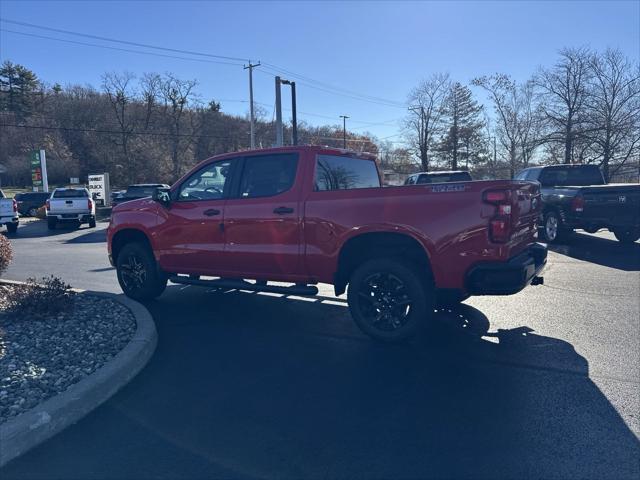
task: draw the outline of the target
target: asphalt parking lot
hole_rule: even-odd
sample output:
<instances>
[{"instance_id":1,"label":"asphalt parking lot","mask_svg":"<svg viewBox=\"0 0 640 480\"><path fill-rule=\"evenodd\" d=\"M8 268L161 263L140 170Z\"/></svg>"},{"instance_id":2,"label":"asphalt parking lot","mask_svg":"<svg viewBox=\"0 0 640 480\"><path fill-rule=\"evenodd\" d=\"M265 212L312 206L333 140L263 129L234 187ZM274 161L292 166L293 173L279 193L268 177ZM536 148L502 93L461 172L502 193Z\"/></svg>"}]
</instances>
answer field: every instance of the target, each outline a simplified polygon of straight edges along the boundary
<instances>
[{"instance_id":1,"label":"asphalt parking lot","mask_svg":"<svg viewBox=\"0 0 640 480\"><path fill-rule=\"evenodd\" d=\"M2 480L33 478L510 478L640 478L640 243L624 247L606 233L591 235L577 233L568 246L553 247L543 286L529 288L515 296L474 298L455 311L438 313L438 325L410 345L378 345L360 333L350 318L344 297L334 298L327 286L316 299L170 286L162 297L147 305L157 324L159 345L151 362L128 386L79 423L0 470ZM79 289L119 292L114 271L107 262L104 223L93 229L47 231L44 221L23 225L11 239L16 257L5 277L18 280L55 274Z\"/></svg>"}]
</instances>

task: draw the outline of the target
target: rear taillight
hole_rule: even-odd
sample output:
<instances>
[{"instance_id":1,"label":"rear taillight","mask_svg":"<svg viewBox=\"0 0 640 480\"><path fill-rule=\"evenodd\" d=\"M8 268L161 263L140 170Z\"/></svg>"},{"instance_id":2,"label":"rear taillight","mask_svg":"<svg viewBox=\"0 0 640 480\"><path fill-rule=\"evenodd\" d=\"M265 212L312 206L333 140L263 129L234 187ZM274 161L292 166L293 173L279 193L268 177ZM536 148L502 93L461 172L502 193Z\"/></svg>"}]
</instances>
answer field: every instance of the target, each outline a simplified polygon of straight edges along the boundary
<instances>
[{"instance_id":1,"label":"rear taillight","mask_svg":"<svg viewBox=\"0 0 640 480\"><path fill-rule=\"evenodd\" d=\"M90 199L88 199L88 209L91 210L92 210L93 204L92 205L92 200Z\"/></svg>"},{"instance_id":2,"label":"rear taillight","mask_svg":"<svg viewBox=\"0 0 640 480\"><path fill-rule=\"evenodd\" d=\"M14 198L13 203L13 211L14 213L18 211L18 205L16 200Z\"/></svg>"},{"instance_id":3,"label":"rear taillight","mask_svg":"<svg viewBox=\"0 0 640 480\"><path fill-rule=\"evenodd\" d=\"M579 213L583 212L585 203L584 197L582 195L578 195L573 198L573 199L571 203L571 210L574 212Z\"/></svg>"},{"instance_id":4,"label":"rear taillight","mask_svg":"<svg viewBox=\"0 0 640 480\"><path fill-rule=\"evenodd\" d=\"M497 243L505 243L509 241L512 231L512 190L492 190L484 193L483 198L485 203L493 204L496 209L495 215L489 220L489 236L491 241Z\"/></svg>"},{"instance_id":5,"label":"rear taillight","mask_svg":"<svg viewBox=\"0 0 640 480\"><path fill-rule=\"evenodd\" d=\"M46 210L50 210L50 201L48 198L46 201Z\"/></svg>"}]
</instances>

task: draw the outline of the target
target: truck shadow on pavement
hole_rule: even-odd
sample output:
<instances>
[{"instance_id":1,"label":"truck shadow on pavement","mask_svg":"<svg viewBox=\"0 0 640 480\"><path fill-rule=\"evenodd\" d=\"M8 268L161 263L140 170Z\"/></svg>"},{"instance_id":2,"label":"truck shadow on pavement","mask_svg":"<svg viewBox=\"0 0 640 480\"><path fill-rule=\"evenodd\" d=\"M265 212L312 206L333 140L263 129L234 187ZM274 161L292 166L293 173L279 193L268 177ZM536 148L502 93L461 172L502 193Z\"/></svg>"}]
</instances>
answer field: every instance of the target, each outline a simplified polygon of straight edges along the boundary
<instances>
[{"instance_id":1,"label":"truck shadow on pavement","mask_svg":"<svg viewBox=\"0 0 640 480\"><path fill-rule=\"evenodd\" d=\"M594 263L604 266L618 269L626 271L640 271L640 243L636 242L630 245L623 245L618 241L577 232L568 239L568 244L550 244L549 249L555 252L569 257Z\"/></svg>"},{"instance_id":2,"label":"truck shadow on pavement","mask_svg":"<svg viewBox=\"0 0 640 480\"><path fill-rule=\"evenodd\" d=\"M639 478L640 442L589 376L588 362L566 341L538 335L527 327L491 332L489 319L477 309L466 305L437 313L437 323L412 344L386 345L371 341L356 329L340 299L305 299L171 286L163 296L148 305L158 327L159 345L151 362L131 384L77 425L11 464L2 471L2 478L118 478L456 478Z\"/></svg>"}]
</instances>

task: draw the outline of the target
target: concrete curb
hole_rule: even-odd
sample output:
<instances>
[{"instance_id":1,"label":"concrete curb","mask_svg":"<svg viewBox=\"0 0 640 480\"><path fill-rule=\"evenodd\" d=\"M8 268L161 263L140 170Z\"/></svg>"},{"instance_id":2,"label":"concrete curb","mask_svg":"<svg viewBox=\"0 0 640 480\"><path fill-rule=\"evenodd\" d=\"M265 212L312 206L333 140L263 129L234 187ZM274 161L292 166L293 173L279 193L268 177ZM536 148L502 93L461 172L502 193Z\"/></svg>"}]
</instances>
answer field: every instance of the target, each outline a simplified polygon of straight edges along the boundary
<instances>
[{"instance_id":1,"label":"concrete curb","mask_svg":"<svg viewBox=\"0 0 640 480\"><path fill-rule=\"evenodd\" d=\"M157 334L154 322L146 308L137 302L120 295L99 292L81 291L82 295L89 295L112 299L126 306L134 315L137 325L137 329L129 343L113 358L101 368L79 382L71 386L65 391L49 399L32 409L12 418L0 425L0 466L33 448L82 418L107 400L137 375L148 362L154 353L157 343ZM3 280L0 283L13 284L23 283Z\"/></svg>"}]
</instances>

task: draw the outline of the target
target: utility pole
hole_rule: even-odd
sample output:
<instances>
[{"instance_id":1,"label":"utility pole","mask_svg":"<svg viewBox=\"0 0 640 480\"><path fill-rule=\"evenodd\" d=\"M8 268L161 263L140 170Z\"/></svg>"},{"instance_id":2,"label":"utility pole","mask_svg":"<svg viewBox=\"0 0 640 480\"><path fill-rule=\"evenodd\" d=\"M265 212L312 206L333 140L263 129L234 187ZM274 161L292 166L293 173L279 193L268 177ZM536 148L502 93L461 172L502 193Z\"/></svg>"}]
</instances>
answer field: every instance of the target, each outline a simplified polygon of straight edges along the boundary
<instances>
[{"instance_id":1,"label":"utility pole","mask_svg":"<svg viewBox=\"0 0 640 480\"><path fill-rule=\"evenodd\" d=\"M418 138L419 147L421 155L420 159L424 170L427 171L429 170L428 165L428 152L426 143L426 132L424 131L425 125L425 117L424 106L420 105L419 107L409 107L408 110L415 112L419 111L420 115L419 127ZM425 159L427 159L425 163Z\"/></svg>"},{"instance_id":2,"label":"utility pole","mask_svg":"<svg viewBox=\"0 0 640 480\"><path fill-rule=\"evenodd\" d=\"M283 84L290 85L291 87L292 101L291 99L292 109L292 145L298 145L297 124L296 101L296 96L295 81L290 81L282 79L281 82Z\"/></svg>"},{"instance_id":3,"label":"utility pole","mask_svg":"<svg viewBox=\"0 0 640 480\"><path fill-rule=\"evenodd\" d=\"M276 102L276 106L275 104L276 112L276 146L283 146L283 129L282 118L281 95L281 80L280 76L275 76Z\"/></svg>"},{"instance_id":4,"label":"utility pole","mask_svg":"<svg viewBox=\"0 0 640 480\"><path fill-rule=\"evenodd\" d=\"M253 68L261 65L260 62L253 64L249 60L249 64L244 67L245 71L247 68L249 71L250 109L250 148L255 150L255 116L254 112L253 89L252 74Z\"/></svg>"},{"instance_id":5,"label":"utility pole","mask_svg":"<svg viewBox=\"0 0 640 480\"><path fill-rule=\"evenodd\" d=\"M344 115L342 115L339 117L343 119L343 148L346 149L346 119L350 118L351 117Z\"/></svg>"}]
</instances>

